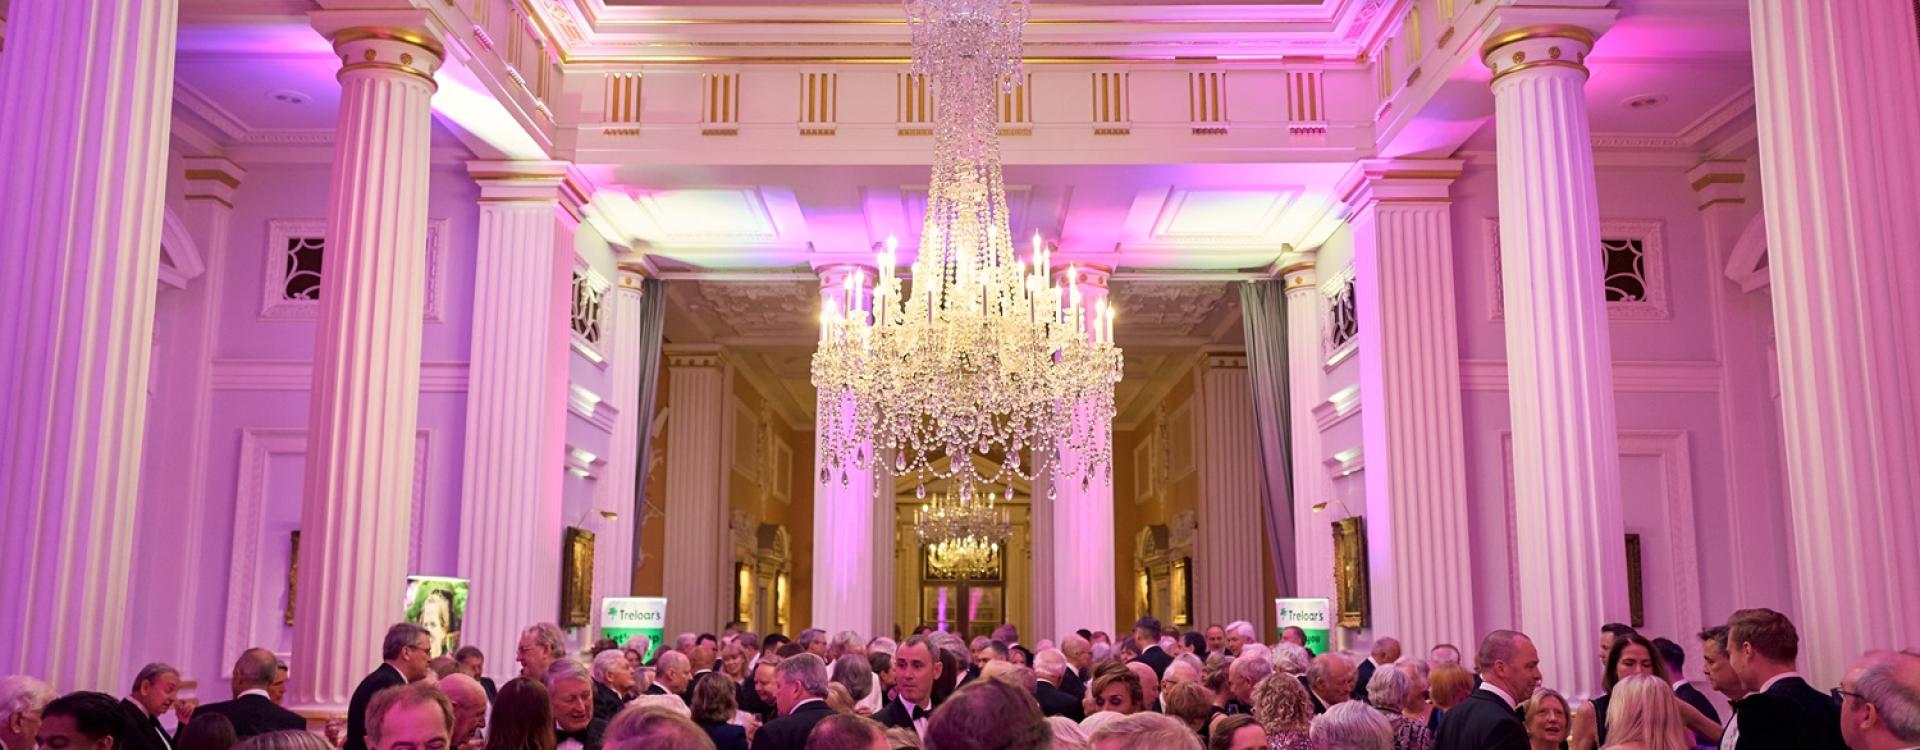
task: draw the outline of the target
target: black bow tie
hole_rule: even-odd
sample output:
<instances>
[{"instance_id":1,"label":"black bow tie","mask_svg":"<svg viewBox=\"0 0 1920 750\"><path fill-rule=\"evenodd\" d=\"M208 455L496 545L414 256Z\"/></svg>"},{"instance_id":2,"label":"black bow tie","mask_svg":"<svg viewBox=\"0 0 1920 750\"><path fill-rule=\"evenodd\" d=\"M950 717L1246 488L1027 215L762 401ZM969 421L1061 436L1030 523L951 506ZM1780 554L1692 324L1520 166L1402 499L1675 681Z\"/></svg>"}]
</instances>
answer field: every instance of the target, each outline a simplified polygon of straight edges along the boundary
<instances>
[{"instance_id":1,"label":"black bow tie","mask_svg":"<svg viewBox=\"0 0 1920 750\"><path fill-rule=\"evenodd\" d=\"M916 706L911 708L911 719L916 721L920 719L927 718L931 712L927 709Z\"/></svg>"},{"instance_id":2,"label":"black bow tie","mask_svg":"<svg viewBox=\"0 0 1920 750\"><path fill-rule=\"evenodd\" d=\"M556 729L555 735L556 741L556 745L570 739L579 743L584 747L588 745L588 730L584 728L576 731L568 731Z\"/></svg>"}]
</instances>

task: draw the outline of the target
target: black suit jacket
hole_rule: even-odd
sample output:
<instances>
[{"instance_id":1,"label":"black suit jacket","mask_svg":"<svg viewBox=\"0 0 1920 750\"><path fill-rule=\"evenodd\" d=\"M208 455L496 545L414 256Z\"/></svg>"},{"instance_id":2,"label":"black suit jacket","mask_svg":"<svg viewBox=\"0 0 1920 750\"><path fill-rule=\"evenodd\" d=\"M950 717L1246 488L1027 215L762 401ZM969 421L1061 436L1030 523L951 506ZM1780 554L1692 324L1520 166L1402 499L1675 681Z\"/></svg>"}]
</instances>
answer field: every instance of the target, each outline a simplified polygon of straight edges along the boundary
<instances>
[{"instance_id":1,"label":"black suit jacket","mask_svg":"<svg viewBox=\"0 0 1920 750\"><path fill-rule=\"evenodd\" d=\"M1364 701L1368 700L1367 684L1375 673L1377 668L1369 657L1360 663L1357 669L1355 683L1350 695L1353 700Z\"/></svg>"},{"instance_id":2,"label":"black suit jacket","mask_svg":"<svg viewBox=\"0 0 1920 750\"><path fill-rule=\"evenodd\" d=\"M593 684L593 715L595 720L610 721L624 707L625 702L618 692L595 680Z\"/></svg>"},{"instance_id":3,"label":"black suit jacket","mask_svg":"<svg viewBox=\"0 0 1920 750\"><path fill-rule=\"evenodd\" d=\"M1735 708L1739 721L1736 750L1845 750L1847 746L1839 730L1839 710L1829 695L1812 688L1802 678L1790 677L1776 683L1765 692L1749 696L1738 703Z\"/></svg>"},{"instance_id":4,"label":"black suit jacket","mask_svg":"<svg viewBox=\"0 0 1920 750\"><path fill-rule=\"evenodd\" d=\"M348 711L347 736L342 750L369 750L366 741L366 711L373 696L383 689L405 685L407 681L399 671L389 664L383 664L362 680L356 688L350 700Z\"/></svg>"},{"instance_id":5,"label":"black suit jacket","mask_svg":"<svg viewBox=\"0 0 1920 750\"><path fill-rule=\"evenodd\" d=\"M698 725L706 732L717 750L748 750L748 744L744 727L724 722L703 722Z\"/></svg>"},{"instance_id":6,"label":"black suit jacket","mask_svg":"<svg viewBox=\"0 0 1920 750\"><path fill-rule=\"evenodd\" d=\"M494 681L490 678L483 676L478 680L483 688L490 705L496 699L497 695L497 687Z\"/></svg>"},{"instance_id":7,"label":"black suit jacket","mask_svg":"<svg viewBox=\"0 0 1920 750\"><path fill-rule=\"evenodd\" d=\"M771 718L775 710L774 706L761 699L751 679L740 684L736 688L736 702L739 710L753 714L760 719L763 723Z\"/></svg>"},{"instance_id":8,"label":"black suit jacket","mask_svg":"<svg viewBox=\"0 0 1920 750\"><path fill-rule=\"evenodd\" d=\"M1081 701L1050 683L1043 681L1036 682L1035 696L1046 717L1063 716L1077 722L1085 718L1084 708Z\"/></svg>"},{"instance_id":9,"label":"black suit jacket","mask_svg":"<svg viewBox=\"0 0 1920 750\"><path fill-rule=\"evenodd\" d=\"M892 728L904 728L910 730L916 729L910 711L904 700L897 698L886 703L881 710L874 713L871 718L885 727Z\"/></svg>"},{"instance_id":10,"label":"black suit jacket","mask_svg":"<svg viewBox=\"0 0 1920 750\"><path fill-rule=\"evenodd\" d=\"M307 729L307 721L300 715L273 703L269 698L256 693L246 695L227 701L201 706L193 712L194 721L198 721L202 716L218 715L227 718L232 724L238 737L242 739L274 731Z\"/></svg>"},{"instance_id":11,"label":"black suit jacket","mask_svg":"<svg viewBox=\"0 0 1920 750\"><path fill-rule=\"evenodd\" d=\"M1083 700L1087 686L1083 676L1078 673L1069 665L1063 672L1059 686L1060 690L1070 695L1076 700Z\"/></svg>"},{"instance_id":12,"label":"black suit jacket","mask_svg":"<svg viewBox=\"0 0 1920 750\"><path fill-rule=\"evenodd\" d=\"M1675 690L1676 694L1680 699L1698 710L1713 722L1719 723L1720 719L1717 710L1707 696L1690 684L1684 682Z\"/></svg>"},{"instance_id":13,"label":"black suit jacket","mask_svg":"<svg viewBox=\"0 0 1920 750\"><path fill-rule=\"evenodd\" d=\"M800 705L790 714L766 723L757 732L753 746L754 750L804 750L808 737L814 726L833 713L823 699Z\"/></svg>"},{"instance_id":14,"label":"black suit jacket","mask_svg":"<svg viewBox=\"0 0 1920 750\"><path fill-rule=\"evenodd\" d=\"M1476 690L1463 702L1447 711L1434 742L1433 750L1528 750L1529 743L1524 726L1517 712L1498 696L1486 690Z\"/></svg>"},{"instance_id":15,"label":"black suit jacket","mask_svg":"<svg viewBox=\"0 0 1920 750\"><path fill-rule=\"evenodd\" d=\"M144 709L130 698L125 698L120 702L119 707L123 715L123 723L128 735L127 742L128 750L173 750L173 736L167 733L157 718L148 716Z\"/></svg>"},{"instance_id":16,"label":"black suit jacket","mask_svg":"<svg viewBox=\"0 0 1920 750\"><path fill-rule=\"evenodd\" d=\"M1172 658L1156 645L1146 649L1132 661L1145 664L1153 669L1157 677L1163 677L1165 669L1171 664Z\"/></svg>"},{"instance_id":17,"label":"black suit jacket","mask_svg":"<svg viewBox=\"0 0 1920 750\"><path fill-rule=\"evenodd\" d=\"M605 730L609 723L596 717L591 719L586 728L580 732L585 736L580 739L583 750L600 750ZM565 741L567 738L560 736L560 730L556 724L556 743Z\"/></svg>"}]
</instances>

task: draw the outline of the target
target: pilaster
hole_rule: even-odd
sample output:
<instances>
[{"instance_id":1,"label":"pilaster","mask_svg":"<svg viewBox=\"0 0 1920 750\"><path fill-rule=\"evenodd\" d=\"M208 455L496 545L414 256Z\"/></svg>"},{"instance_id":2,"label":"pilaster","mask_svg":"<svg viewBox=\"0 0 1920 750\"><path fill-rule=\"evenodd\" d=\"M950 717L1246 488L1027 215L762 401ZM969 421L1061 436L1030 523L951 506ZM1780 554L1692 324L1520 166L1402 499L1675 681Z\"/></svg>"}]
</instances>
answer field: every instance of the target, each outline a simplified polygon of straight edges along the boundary
<instances>
[{"instance_id":1,"label":"pilaster","mask_svg":"<svg viewBox=\"0 0 1920 750\"><path fill-rule=\"evenodd\" d=\"M608 464L602 480L602 510L619 514L614 522L620 530L604 543L596 538L596 558L601 568L595 579L602 586L596 597L632 595L635 568L633 550L638 543L644 511L635 501L640 464L647 459L639 453L642 437L651 426L654 415L653 403L641 404L640 393L645 375L643 357L647 346L658 346L658 342L643 342L638 332L642 323L643 273L623 266L608 299L610 336L607 340L610 389L607 399L618 415L610 438Z\"/></svg>"},{"instance_id":2,"label":"pilaster","mask_svg":"<svg viewBox=\"0 0 1920 750\"><path fill-rule=\"evenodd\" d=\"M298 596L289 704L312 713L344 710L369 654L377 654L384 629L396 619L393 603L402 600L409 549L423 316L433 73L441 63L442 47L427 28L425 12L377 14L386 24L366 26L370 13L314 12L313 25L329 37L343 64L338 76L341 88L328 207L328 280L320 305L310 397Z\"/></svg>"},{"instance_id":3,"label":"pilaster","mask_svg":"<svg viewBox=\"0 0 1920 750\"><path fill-rule=\"evenodd\" d=\"M731 460L731 418L730 409L732 369L716 347L675 346L666 348L668 415L666 431L665 536L663 559L663 591L668 600L666 633L699 632L731 619L729 601L721 596L732 588L728 562L732 553L728 524L727 477Z\"/></svg>"},{"instance_id":4,"label":"pilaster","mask_svg":"<svg viewBox=\"0 0 1920 750\"><path fill-rule=\"evenodd\" d=\"M1912 137L1912 124L1920 121L1920 55L1910 3L1835 3L1806 0L1756 0L1750 7L1761 168L1780 373L1788 515L1804 666L1814 684L1832 684L1865 649L1903 647L1920 640L1920 598L1911 595L1912 572L1920 569L1920 511L1914 500L1920 487L1920 341L1919 262L1910 250L1920 245L1920 216L1911 203L1920 190L1920 146Z\"/></svg>"},{"instance_id":5,"label":"pilaster","mask_svg":"<svg viewBox=\"0 0 1920 750\"><path fill-rule=\"evenodd\" d=\"M1453 160L1366 160L1356 165L1341 182L1340 194L1352 213L1358 330L1357 348L1365 470L1367 547L1374 605L1371 630L1412 643L1473 643L1472 578L1437 562L1468 548L1468 497L1466 487L1450 190L1463 165Z\"/></svg>"},{"instance_id":6,"label":"pilaster","mask_svg":"<svg viewBox=\"0 0 1920 750\"><path fill-rule=\"evenodd\" d=\"M571 281L574 239L578 221L562 202L567 164L555 162L474 162L467 169L480 187L470 371L467 402L457 571L470 580L472 595L487 606L473 608L463 626L462 640L489 653L496 678L513 675L511 659L522 628L553 619L558 610L563 512Z\"/></svg>"},{"instance_id":7,"label":"pilaster","mask_svg":"<svg viewBox=\"0 0 1920 750\"><path fill-rule=\"evenodd\" d=\"M1246 354L1239 351L1203 352L1197 367L1197 441L1198 475L1196 569L1192 576L1195 623L1225 623L1239 620L1260 623L1266 620L1264 573L1272 560L1261 540L1266 517L1260 483L1252 391Z\"/></svg>"},{"instance_id":8,"label":"pilaster","mask_svg":"<svg viewBox=\"0 0 1920 750\"><path fill-rule=\"evenodd\" d=\"M1327 516L1314 512L1313 506L1330 500L1332 489L1323 461L1321 431L1313 412L1322 399L1325 372L1319 340L1321 335L1322 299L1315 261L1306 261L1281 269L1287 310L1289 387L1288 404L1291 414L1292 439L1293 533L1297 597L1325 598L1338 605L1334 581L1333 542Z\"/></svg>"},{"instance_id":9,"label":"pilaster","mask_svg":"<svg viewBox=\"0 0 1920 750\"><path fill-rule=\"evenodd\" d=\"M64 690L121 690L137 501L145 425L167 155L167 125L173 87L177 1L72 0L60 3L13 3L0 62L0 100L17 104L0 123L0 227L0 348L9 359L0 372L0 526L0 598L12 611L0 624L0 671L33 674Z\"/></svg>"}]
</instances>

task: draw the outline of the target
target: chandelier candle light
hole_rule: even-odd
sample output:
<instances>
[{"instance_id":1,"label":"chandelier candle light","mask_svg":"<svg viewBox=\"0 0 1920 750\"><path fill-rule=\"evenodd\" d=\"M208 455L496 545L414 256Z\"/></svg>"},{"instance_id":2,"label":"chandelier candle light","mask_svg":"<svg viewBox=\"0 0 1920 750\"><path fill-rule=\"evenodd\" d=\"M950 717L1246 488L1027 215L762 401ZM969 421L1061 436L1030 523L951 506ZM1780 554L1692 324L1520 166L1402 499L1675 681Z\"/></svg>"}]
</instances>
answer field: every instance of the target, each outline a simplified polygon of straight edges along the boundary
<instances>
[{"instance_id":1,"label":"chandelier candle light","mask_svg":"<svg viewBox=\"0 0 1920 750\"><path fill-rule=\"evenodd\" d=\"M1091 310L1082 305L1077 270L1069 270L1064 290L1052 282L1051 250L1036 233L1029 257L1019 259L1012 244L999 144L996 99L1020 77L1021 29L1029 14L1028 0L906 0L916 72L930 77L935 98L935 155L921 240L906 283L897 275L898 246L890 236L878 258L871 299L864 297L864 272L850 275L842 302L825 304L811 373L823 407L837 411L819 422L820 482L847 481L847 469L890 460L895 476L916 475L923 500L928 480L953 478L963 501L972 499L975 484L1007 487L1051 468L1055 476L1110 481L1114 385L1121 377L1122 354L1113 344L1114 310L1102 300ZM999 455L998 469L982 472L970 455ZM1054 465L1060 449L1075 459L1072 466Z\"/></svg>"}]
</instances>

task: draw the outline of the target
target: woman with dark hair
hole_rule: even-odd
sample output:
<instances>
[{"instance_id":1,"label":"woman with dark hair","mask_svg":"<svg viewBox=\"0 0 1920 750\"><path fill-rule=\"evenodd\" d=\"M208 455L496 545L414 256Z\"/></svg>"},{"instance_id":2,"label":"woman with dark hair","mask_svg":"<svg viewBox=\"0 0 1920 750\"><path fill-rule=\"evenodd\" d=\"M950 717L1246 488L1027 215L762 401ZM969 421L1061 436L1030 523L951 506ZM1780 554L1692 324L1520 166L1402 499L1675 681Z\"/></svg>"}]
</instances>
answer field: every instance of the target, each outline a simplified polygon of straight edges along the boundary
<instances>
[{"instance_id":1,"label":"woman with dark hair","mask_svg":"<svg viewBox=\"0 0 1920 750\"><path fill-rule=\"evenodd\" d=\"M701 675L691 688L691 720L708 734L717 750L747 750L748 744L745 729L732 723L738 710L735 694L737 688L725 675L715 672L709 672Z\"/></svg>"},{"instance_id":2,"label":"woman with dark hair","mask_svg":"<svg viewBox=\"0 0 1920 750\"><path fill-rule=\"evenodd\" d=\"M1098 667L1089 688L1089 696L1094 703L1091 713L1108 712L1130 715L1146 709L1144 698L1144 688L1139 677L1124 664L1109 662Z\"/></svg>"},{"instance_id":3,"label":"woman with dark hair","mask_svg":"<svg viewBox=\"0 0 1920 750\"><path fill-rule=\"evenodd\" d=\"M970 665L962 653L953 649L940 647L936 656L941 660L941 673L935 680L931 697L934 705L943 704L954 692L961 676L965 674Z\"/></svg>"},{"instance_id":4,"label":"woman with dark hair","mask_svg":"<svg viewBox=\"0 0 1920 750\"><path fill-rule=\"evenodd\" d=\"M239 739L233 724L225 715L207 712L182 727L174 745L179 750L229 750L238 743Z\"/></svg>"},{"instance_id":5,"label":"woman with dark hair","mask_svg":"<svg viewBox=\"0 0 1920 750\"><path fill-rule=\"evenodd\" d=\"M1637 675L1649 675L1670 683L1664 662L1655 656L1657 652L1649 639L1636 633L1617 634L1609 651L1603 678L1604 693L1578 709L1573 717L1570 747L1574 750L1592 750L1606 745L1608 733L1607 715L1613 689L1622 679Z\"/></svg>"},{"instance_id":6,"label":"woman with dark hair","mask_svg":"<svg viewBox=\"0 0 1920 750\"><path fill-rule=\"evenodd\" d=\"M525 677L516 677L500 688L494 703L488 728L485 750L554 750L556 743L554 730L555 724L548 691L541 682Z\"/></svg>"}]
</instances>

